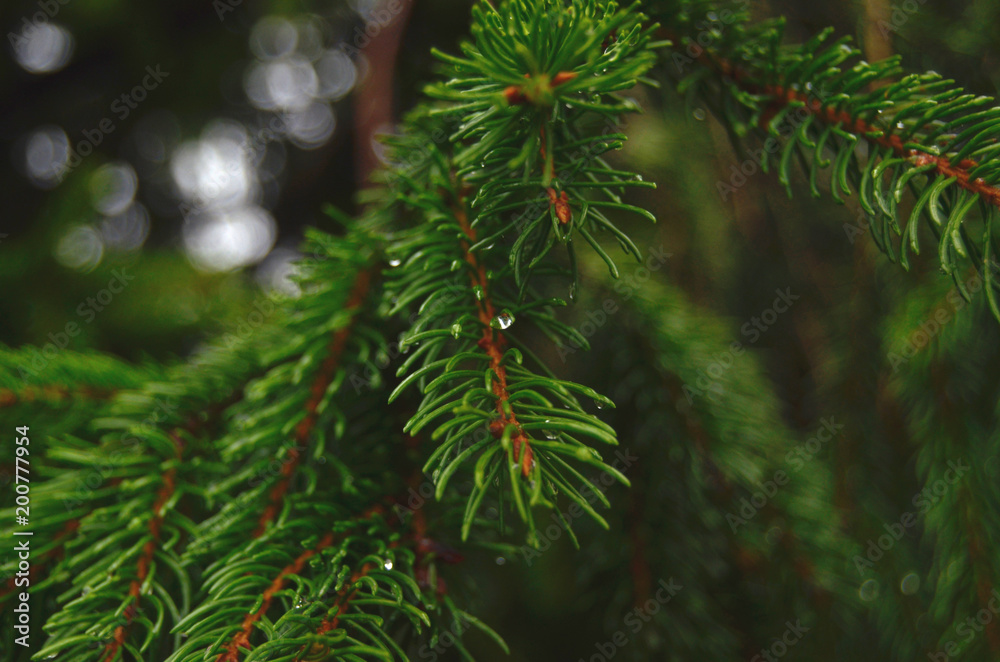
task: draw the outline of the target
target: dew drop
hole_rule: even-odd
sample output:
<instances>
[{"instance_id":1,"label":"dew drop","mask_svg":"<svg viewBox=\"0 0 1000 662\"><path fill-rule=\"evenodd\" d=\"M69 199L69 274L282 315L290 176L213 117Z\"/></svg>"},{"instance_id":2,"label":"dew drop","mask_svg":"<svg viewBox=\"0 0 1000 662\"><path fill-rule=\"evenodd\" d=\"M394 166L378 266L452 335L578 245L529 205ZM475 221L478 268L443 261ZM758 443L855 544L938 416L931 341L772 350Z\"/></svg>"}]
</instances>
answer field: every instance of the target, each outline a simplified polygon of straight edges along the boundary
<instances>
[{"instance_id":1,"label":"dew drop","mask_svg":"<svg viewBox=\"0 0 1000 662\"><path fill-rule=\"evenodd\" d=\"M392 570L393 566L393 562L390 560L386 560L383 566L385 570Z\"/></svg>"},{"instance_id":2,"label":"dew drop","mask_svg":"<svg viewBox=\"0 0 1000 662\"><path fill-rule=\"evenodd\" d=\"M474 285L473 288L474 295L477 301L482 301L484 297L484 291L481 285Z\"/></svg>"},{"instance_id":3,"label":"dew drop","mask_svg":"<svg viewBox=\"0 0 1000 662\"><path fill-rule=\"evenodd\" d=\"M869 579L862 583L859 589L859 596L863 601L870 602L878 597L879 589L878 582L873 579Z\"/></svg>"},{"instance_id":4,"label":"dew drop","mask_svg":"<svg viewBox=\"0 0 1000 662\"><path fill-rule=\"evenodd\" d=\"M695 119L699 121L705 120L706 114L704 110L700 108L696 108L692 113Z\"/></svg>"},{"instance_id":5,"label":"dew drop","mask_svg":"<svg viewBox=\"0 0 1000 662\"><path fill-rule=\"evenodd\" d=\"M920 577L915 573L912 572L903 577L900 584L900 590L905 595L911 595L917 592L920 586Z\"/></svg>"},{"instance_id":6,"label":"dew drop","mask_svg":"<svg viewBox=\"0 0 1000 662\"><path fill-rule=\"evenodd\" d=\"M511 327L515 321L515 318L509 310L505 309L500 313L490 321L490 327L497 329L505 330Z\"/></svg>"},{"instance_id":7,"label":"dew drop","mask_svg":"<svg viewBox=\"0 0 1000 662\"><path fill-rule=\"evenodd\" d=\"M400 266L402 262L401 259L396 258L389 260L389 265L392 267L396 267Z\"/></svg>"},{"instance_id":8,"label":"dew drop","mask_svg":"<svg viewBox=\"0 0 1000 662\"><path fill-rule=\"evenodd\" d=\"M594 402L597 409L601 410L605 408L605 404L601 401L599 400L595 400Z\"/></svg>"},{"instance_id":9,"label":"dew drop","mask_svg":"<svg viewBox=\"0 0 1000 662\"><path fill-rule=\"evenodd\" d=\"M558 434L550 430L543 430L543 435L546 439L550 440L554 440L558 439ZM543 423L549 423L551 422L548 418Z\"/></svg>"},{"instance_id":10,"label":"dew drop","mask_svg":"<svg viewBox=\"0 0 1000 662\"><path fill-rule=\"evenodd\" d=\"M495 560L496 564L499 565L503 565L506 563L506 559L502 556L497 556Z\"/></svg>"},{"instance_id":11,"label":"dew drop","mask_svg":"<svg viewBox=\"0 0 1000 662\"><path fill-rule=\"evenodd\" d=\"M458 339L462 331L462 326L460 323L456 323L451 326L451 334L454 338Z\"/></svg>"},{"instance_id":12,"label":"dew drop","mask_svg":"<svg viewBox=\"0 0 1000 662\"><path fill-rule=\"evenodd\" d=\"M463 261L455 259L451 264L451 271L457 271L461 268L462 264L462 262Z\"/></svg>"}]
</instances>

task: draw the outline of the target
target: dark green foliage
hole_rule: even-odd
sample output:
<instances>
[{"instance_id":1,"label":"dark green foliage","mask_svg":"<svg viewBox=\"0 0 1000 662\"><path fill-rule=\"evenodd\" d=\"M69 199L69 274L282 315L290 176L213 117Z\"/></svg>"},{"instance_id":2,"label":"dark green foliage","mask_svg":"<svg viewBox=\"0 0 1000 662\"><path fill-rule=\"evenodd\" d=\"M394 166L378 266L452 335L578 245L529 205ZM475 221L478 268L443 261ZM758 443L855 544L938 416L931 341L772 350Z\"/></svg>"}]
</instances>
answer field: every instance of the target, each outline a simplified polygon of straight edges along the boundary
<instances>
[{"instance_id":1,"label":"dark green foliage","mask_svg":"<svg viewBox=\"0 0 1000 662\"><path fill-rule=\"evenodd\" d=\"M676 78L679 92L701 98L715 112L738 145L754 132L764 141L756 157L765 172L773 168L791 196L791 170L793 159L802 165L813 195L819 197L821 182L839 204L855 192L872 228L871 236L882 251L909 270L912 254L920 254L920 226L927 225L936 241L939 264L967 300L966 271L971 266L984 276L986 297L998 319L995 239L992 229L1000 212L1000 162L997 158L1000 112L992 98L967 93L937 73L904 74L898 56L874 64L864 60L848 38L832 39L833 29L822 31L805 44L785 45L783 21L749 24L745 13L737 11L723 20L713 4L699 2L667 2L663 16L679 13L682 19L668 33L676 47L665 59L665 71ZM730 184L719 183L724 198L735 189ZM697 45L704 36L708 48Z\"/></svg>"},{"instance_id":2,"label":"dark green foliage","mask_svg":"<svg viewBox=\"0 0 1000 662\"><path fill-rule=\"evenodd\" d=\"M387 161L357 220L337 213L338 235L310 232L299 274L300 296L272 303L249 338L224 337L177 366L133 368L100 356L61 352L41 374L24 374L31 350L0 348L0 416L10 427L45 413L49 438L31 440L36 615L50 638L35 657L82 661L406 660L440 647L471 661L469 646L451 633L470 629L506 651L502 638L463 607L464 591L449 592L444 567L462 559L450 543L478 551L539 554L554 528L597 560L584 572L594 604L611 619L648 596L654 579L676 576L685 589L627 655L653 650L658 659L736 660L769 644L790 619L802 619L814 633L798 655L898 653L911 660L937 641L915 643L919 629L907 610L925 612L939 630L979 608L997 576L997 482L976 474L919 521L926 543L903 542L878 573L885 586L901 584L917 564L931 567L932 582L869 606L872 585L857 563L887 512L857 514L858 535L846 537L840 515L845 492L835 464L811 451L808 470L800 472L802 442L820 423L792 426L758 353L745 348L703 387L706 370L732 347L730 325L665 283L646 285L605 328L596 357L556 367L552 354L589 347L590 334L571 324L582 308L604 311L617 286L581 288L624 271L613 246L643 264L644 254L623 229L655 217L634 199L655 186L617 164L612 153L626 144L623 123L660 79L671 80L690 103L709 105L738 146L755 134L764 139L761 163L793 191L795 157L816 196L826 187L838 202L856 193L878 247L909 269L923 217L938 241L938 262L962 291L969 266L980 271L995 315L992 229L1000 196L992 100L963 94L935 74L903 75L898 60L870 64L827 31L802 45L786 46L781 22L751 23L744 11L724 14L710 2L651 2L626 8L604 1L512 0L477 4L462 55L440 54L439 77L388 143ZM921 485L945 479L954 451L978 466L995 462L996 379L978 365L940 379L941 366L965 351L993 360L997 332L979 307L940 337L940 354L913 361L887 387L904 405ZM782 471L789 480L749 517L739 508ZM893 499L871 475L861 490L881 512ZM619 470L612 455L618 445L642 458L635 470ZM885 337L912 328L913 315L899 308ZM968 659L985 659L990 646L983 637L970 645ZM957 407L976 400L989 415L965 418ZM10 534L14 513L5 499L0 536ZM616 574L627 564L634 576L628 589ZM437 504L413 503L427 489ZM11 577L17 560L5 558L4 574Z\"/></svg>"}]
</instances>

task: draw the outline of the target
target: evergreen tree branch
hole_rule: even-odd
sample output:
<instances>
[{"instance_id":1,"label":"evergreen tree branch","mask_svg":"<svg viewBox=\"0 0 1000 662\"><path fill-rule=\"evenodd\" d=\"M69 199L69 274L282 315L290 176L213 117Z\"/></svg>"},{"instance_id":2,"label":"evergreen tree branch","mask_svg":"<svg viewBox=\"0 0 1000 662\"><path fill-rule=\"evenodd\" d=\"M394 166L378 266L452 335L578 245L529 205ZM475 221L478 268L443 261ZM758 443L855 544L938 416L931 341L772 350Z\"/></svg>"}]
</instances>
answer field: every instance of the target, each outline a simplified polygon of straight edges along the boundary
<instances>
[{"instance_id":1,"label":"evergreen tree branch","mask_svg":"<svg viewBox=\"0 0 1000 662\"><path fill-rule=\"evenodd\" d=\"M830 167L830 193L839 203L854 190L871 224L873 240L890 259L909 269L911 253L920 254L919 232L924 220L937 242L938 261L968 301L971 296L962 281L963 265L971 265L985 278L987 299L999 320L993 226L1000 215L1000 173L996 127L1000 112L992 98L970 94L934 73L904 75L898 56L870 64L844 39L831 40L832 29L824 31L803 45L784 45L782 21L749 24L746 11L737 11L726 24L719 20L706 29L696 28L698 18L724 7L699 0L671 0L662 4L665 32L674 47L671 70L681 92L703 98L720 119L738 146L752 130L763 133L764 145L756 157L765 173L776 163L777 175L791 196L790 166L793 155L803 165L813 195L818 196L820 171ZM721 180L717 185L724 200L737 189ZM908 190L914 202L908 214L900 208Z\"/></svg>"},{"instance_id":2,"label":"evergreen tree branch","mask_svg":"<svg viewBox=\"0 0 1000 662\"><path fill-rule=\"evenodd\" d=\"M161 541L161 533L164 523L164 510L175 493L177 468L171 465L163 475L161 487L151 508L152 516L149 521L149 540L144 544L136 562L135 578L131 580L128 590L129 601L123 612L124 622L115 629L112 641L108 643L104 650L104 662L111 662L118 658L125 644L127 633L140 608L139 603L144 583L148 577ZM168 435L175 446L175 458L178 463L182 462L184 445L179 435L179 431L175 429Z\"/></svg>"},{"instance_id":3,"label":"evergreen tree branch","mask_svg":"<svg viewBox=\"0 0 1000 662\"><path fill-rule=\"evenodd\" d=\"M281 477L270 493L270 501L260 518L253 537L259 537L279 511L282 500L287 490L318 420L318 408L323 400L341 362L342 357L359 311L370 289L372 278L371 272L363 270L358 272L352 289L343 310L351 316L346 325L336 330L327 349L327 356L314 379L310 391L310 396L305 405L306 416L296 425L294 435L295 447L289 451L289 456L282 465Z\"/></svg>"}]
</instances>

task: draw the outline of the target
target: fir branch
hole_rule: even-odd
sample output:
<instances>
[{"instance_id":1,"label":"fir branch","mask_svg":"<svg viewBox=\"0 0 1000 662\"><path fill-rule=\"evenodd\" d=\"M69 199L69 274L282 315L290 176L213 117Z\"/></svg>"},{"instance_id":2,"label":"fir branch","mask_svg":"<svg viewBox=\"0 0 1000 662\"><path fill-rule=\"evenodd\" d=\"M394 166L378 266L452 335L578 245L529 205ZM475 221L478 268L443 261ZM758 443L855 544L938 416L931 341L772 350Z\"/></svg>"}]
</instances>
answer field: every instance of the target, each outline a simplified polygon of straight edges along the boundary
<instances>
[{"instance_id":1,"label":"fir branch","mask_svg":"<svg viewBox=\"0 0 1000 662\"><path fill-rule=\"evenodd\" d=\"M149 521L149 539L144 545L136 563L135 578L130 582L128 592L129 600L123 612L124 622L115 629L112 641L108 643L104 650L104 662L112 662L120 654L125 643L128 631L140 608L139 603L143 586L150 572L158 547L161 543L161 530L164 524L163 511L175 493L177 469L175 465L167 469L162 478L162 485L151 508L152 516ZM179 430L175 429L169 435L176 449L175 459L179 464L182 460L184 445L179 435Z\"/></svg>"},{"instance_id":2,"label":"fir branch","mask_svg":"<svg viewBox=\"0 0 1000 662\"><path fill-rule=\"evenodd\" d=\"M426 92L444 104L409 116L403 134L391 140L393 167L385 176L397 205L406 215L418 215L418 224L399 233L386 248L396 267L386 274L391 316L412 313L401 347L417 347L397 373L406 376L389 401L416 384L423 394L421 405L404 430L413 434L435 422L431 439L442 440L424 467L434 472L439 500L458 468L475 460L474 481L463 522L463 537L467 537L490 483L503 481L532 541L535 536L531 506L552 505L556 492L567 496L603 522L573 483L583 479L567 460L601 467L626 482L577 436L615 444L614 430L583 410L576 396L594 398L599 407L612 404L591 389L556 379L541 363L537 372L523 365L523 356L534 356L508 329L517 321L534 325L554 341L587 342L555 318L554 308L566 302L540 296L531 283L533 274L573 276L570 297L576 296L574 238L582 237L617 275L616 264L595 239L602 231L611 234L626 253L639 257L639 250L603 211L628 211L653 219L647 211L624 202L620 194L629 188L652 186L635 175L610 168L601 155L621 145L622 135L600 130L600 121L613 125L620 114L637 109L635 102L618 94L634 86L654 61L644 15L592 1L570 7L550 0L511 0L502 12L483 2L473 9L472 43L462 44L463 58L436 53L447 64L443 82L429 86ZM563 269L549 258L552 247L562 244L569 254L570 270ZM516 212L511 221L501 220L501 212Z\"/></svg>"},{"instance_id":3,"label":"fir branch","mask_svg":"<svg viewBox=\"0 0 1000 662\"><path fill-rule=\"evenodd\" d=\"M934 73L904 75L898 56L870 64L844 39L831 40L832 28L801 45L783 45L783 24L779 21L751 25L745 12L737 12L727 26L719 22L699 34L691 17L716 5L696 0L676 0L664 4L665 35L671 39L678 90L704 99L721 120L738 146L751 130L762 131L765 142L757 157L765 173L777 162L778 177L791 196L790 166L793 155L804 166L812 194L819 197L819 171L830 167L830 193L839 203L854 190L872 228L872 237L883 253L909 270L911 253L920 254L919 232L924 220L937 241L938 262L967 300L972 300L962 281L963 264L970 264L985 278L987 299L1000 320L994 259L997 249L992 227L1000 217L1000 162L997 158L997 122L1000 112L992 98L972 95ZM908 190L915 204L907 215L899 206ZM721 181L717 185L725 200L736 188ZM707 49L698 44L697 38L709 34Z\"/></svg>"},{"instance_id":4,"label":"fir branch","mask_svg":"<svg viewBox=\"0 0 1000 662\"><path fill-rule=\"evenodd\" d=\"M287 577L301 572L308 560L333 544L336 536L331 532L327 532L316 546L303 552L293 561L282 569L263 593L259 605L254 611L247 613L238 632L223 647L225 652L216 657L216 662L239 662L241 649L251 649L250 638L256 624L266 613L276 593L284 588Z\"/></svg>"},{"instance_id":5,"label":"fir branch","mask_svg":"<svg viewBox=\"0 0 1000 662\"><path fill-rule=\"evenodd\" d=\"M497 440L502 439L507 430L513 445L513 460L519 464L523 477L529 475L533 461L532 456L531 441L518 421L510 402L504 358L504 351L507 341L500 329L494 328L498 314L490 294L490 288L485 267L468 248L476 242L476 231L470 226L465 209L465 199L460 197L452 209L459 226L468 240L461 242L465 260L470 266L469 276L472 289L478 292L478 318L482 328L482 336L477 344L490 358L489 366L497 378L491 383L496 402L497 418L490 423L490 431Z\"/></svg>"},{"instance_id":6,"label":"fir branch","mask_svg":"<svg viewBox=\"0 0 1000 662\"><path fill-rule=\"evenodd\" d=\"M346 325L336 330L327 349L327 356L314 379L310 391L310 396L305 405L306 415L295 428L294 438L297 444L289 452L289 456L282 465L281 476L278 482L270 491L269 502L260 518L253 537L259 537L279 511L282 500L287 490L314 428L318 420L318 407L323 400L340 364L347 342L357 318L356 314L361 308L371 286L372 276L370 271L364 270L358 272L352 290L343 308L344 312L352 316Z\"/></svg>"},{"instance_id":7,"label":"fir branch","mask_svg":"<svg viewBox=\"0 0 1000 662\"><path fill-rule=\"evenodd\" d=\"M57 384L42 386L27 386L18 392L12 389L0 389L0 408L16 406L23 403L40 402L47 402L56 404L66 401L92 400L105 401L113 397L118 392L114 389L101 389L84 386L74 388L66 385Z\"/></svg>"}]
</instances>

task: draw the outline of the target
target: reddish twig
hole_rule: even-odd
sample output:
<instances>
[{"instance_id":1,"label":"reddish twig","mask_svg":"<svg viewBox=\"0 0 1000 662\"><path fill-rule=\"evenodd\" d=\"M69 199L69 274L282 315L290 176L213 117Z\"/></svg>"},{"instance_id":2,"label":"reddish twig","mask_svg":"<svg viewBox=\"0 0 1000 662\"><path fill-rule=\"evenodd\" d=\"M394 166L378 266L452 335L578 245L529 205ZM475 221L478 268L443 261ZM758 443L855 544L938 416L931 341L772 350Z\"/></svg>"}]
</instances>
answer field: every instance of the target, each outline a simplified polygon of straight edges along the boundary
<instances>
[{"instance_id":1,"label":"reddish twig","mask_svg":"<svg viewBox=\"0 0 1000 662\"><path fill-rule=\"evenodd\" d=\"M259 607L245 616L239 632L229 641L224 652L216 658L216 662L238 662L241 649L250 650L250 637L257 622L262 618L269 608L275 595L284 588L286 577L296 574L302 570L308 560L333 544L335 540L335 535L331 532L326 534L314 548L305 551L301 554L290 564L281 570L263 594L263 599Z\"/></svg>"},{"instance_id":2,"label":"reddish twig","mask_svg":"<svg viewBox=\"0 0 1000 662\"><path fill-rule=\"evenodd\" d=\"M478 302L478 318L483 327L482 337L476 344L490 356L490 366L497 378L493 381L493 392L497 398L496 409L498 417L490 423L490 432L499 440L509 426L513 426L514 432L511 438L515 461L520 462L523 475L528 477L533 461L533 454L529 439L510 406L506 371L503 362L503 349L507 342L503 334L491 326L497 313L489 295L486 267L468 249L476 239L475 229L471 227L464 206L464 201L460 198L452 210L459 225L468 240L461 242L466 262L471 266L470 279L473 288L480 288L482 296Z\"/></svg>"},{"instance_id":3,"label":"reddish twig","mask_svg":"<svg viewBox=\"0 0 1000 662\"><path fill-rule=\"evenodd\" d=\"M279 511L283 500L310 436L318 420L318 408L340 364L344 350L356 320L356 315L352 315L346 325L334 333L328 348L328 356L321 366L312 384L309 397L305 405L306 415L297 425L294 432L295 445L289 452L289 457L282 464L280 479L270 492L269 503L260 517L258 525L254 533L254 537L260 537ZM343 309L352 312L360 308L371 286L371 272L364 270L358 273L351 293Z\"/></svg>"},{"instance_id":4,"label":"reddish twig","mask_svg":"<svg viewBox=\"0 0 1000 662\"><path fill-rule=\"evenodd\" d=\"M970 172L980 165L976 160L966 158L954 165L947 157L933 155L906 146L900 136L893 133L893 129L884 129L829 105L800 91L781 84L761 84L754 77L752 73L724 59L715 59L704 50L696 59L734 81L748 92L770 96L774 105L780 107L793 102L801 102L806 110L818 120L832 126L840 126L843 130L856 135L875 145L890 149L895 156L906 159L918 167L933 164L935 172L946 177L954 177L958 186L975 194L991 205L1000 208L1000 189L987 183L981 178L972 179Z\"/></svg>"},{"instance_id":5,"label":"reddish twig","mask_svg":"<svg viewBox=\"0 0 1000 662\"><path fill-rule=\"evenodd\" d=\"M103 662L110 662L116 658L124 645L129 628L140 610L139 603L142 587L148 576L160 538L164 517L163 510L176 491L176 467L172 467L165 472L162 479L163 484L159 491L152 507L153 516L149 523L150 539L144 544L136 565L136 577L130 582L128 596L129 604L123 612L125 622L116 627L112 641L107 644L104 650ZM182 459L183 443L179 435L179 431L175 429L170 435L175 446L176 460Z\"/></svg>"},{"instance_id":6,"label":"reddish twig","mask_svg":"<svg viewBox=\"0 0 1000 662\"><path fill-rule=\"evenodd\" d=\"M76 388L60 385L35 385L26 387L17 391L5 388L0 390L0 408L9 407L24 402L49 401L57 402L69 399L105 400L113 397L117 391L113 389L105 389L85 386Z\"/></svg>"}]
</instances>

